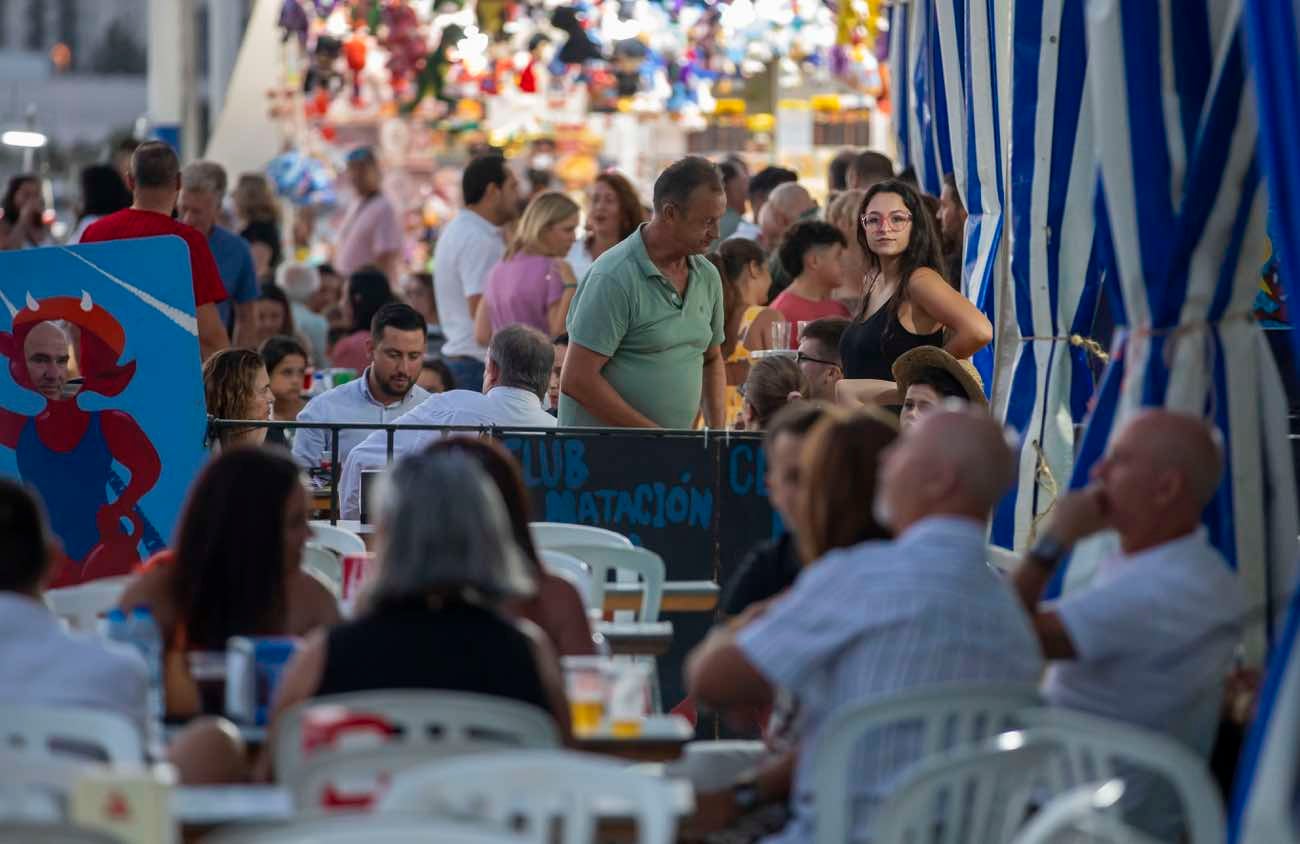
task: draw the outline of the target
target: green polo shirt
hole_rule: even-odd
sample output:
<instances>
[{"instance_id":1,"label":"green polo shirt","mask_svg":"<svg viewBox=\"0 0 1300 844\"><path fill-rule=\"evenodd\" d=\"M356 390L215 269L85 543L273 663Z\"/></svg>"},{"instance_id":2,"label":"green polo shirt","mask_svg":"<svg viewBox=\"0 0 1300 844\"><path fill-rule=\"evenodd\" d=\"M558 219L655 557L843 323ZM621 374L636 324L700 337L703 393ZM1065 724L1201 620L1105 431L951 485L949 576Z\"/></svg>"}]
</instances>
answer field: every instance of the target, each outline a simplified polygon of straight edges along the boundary
<instances>
[{"instance_id":1,"label":"green polo shirt","mask_svg":"<svg viewBox=\"0 0 1300 844\"><path fill-rule=\"evenodd\" d=\"M720 345L725 337L721 281L714 265L701 255L688 257L688 281L684 302L672 284L649 259L640 230L599 256L579 286L569 309L567 325L570 341L609 358L601 373L628 404L664 428L692 428L701 400L704 355L709 347ZM559 425L598 427L606 425L567 395L560 395Z\"/></svg>"}]
</instances>

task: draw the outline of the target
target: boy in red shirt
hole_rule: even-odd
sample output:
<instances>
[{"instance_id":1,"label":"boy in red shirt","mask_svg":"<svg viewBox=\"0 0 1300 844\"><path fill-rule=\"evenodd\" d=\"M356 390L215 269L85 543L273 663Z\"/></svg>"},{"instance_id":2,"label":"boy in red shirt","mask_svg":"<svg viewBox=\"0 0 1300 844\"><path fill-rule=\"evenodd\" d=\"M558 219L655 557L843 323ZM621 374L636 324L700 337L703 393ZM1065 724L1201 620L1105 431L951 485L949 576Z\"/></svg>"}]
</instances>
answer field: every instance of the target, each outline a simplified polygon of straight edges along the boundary
<instances>
[{"instance_id":1,"label":"boy in red shirt","mask_svg":"<svg viewBox=\"0 0 1300 844\"><path fill-rule=\"evenodd\" d=\"M838 228L826 222L809 220L795 224L783 238L778 251L779 259L794 280L770 305L784 316L793 326L790 339L791 348L797 348L799 341L797 328L800 321L811 321L825 317L850 317L848 310L831 296L840 284L842 254L846 246L845 238Z\"/></svg>"},{"instance_id":2,"label":"boy in red shirt","mask_svg":"<svg viewBox=\"0 0 1300 844\"><path fill-rule=\"evenodd\" d=\"M178 157L171 147L161 141L149 141L139 146L132 156L128 184L133 193L133 206L107 216L90 225L82 235L81 243L88 243L166 235L180 236L189 248L200 352L202 361L231 344L215 304L228 298L205 235L171 217L180 189L180 169Z\"/></svg>"}]
</instances>

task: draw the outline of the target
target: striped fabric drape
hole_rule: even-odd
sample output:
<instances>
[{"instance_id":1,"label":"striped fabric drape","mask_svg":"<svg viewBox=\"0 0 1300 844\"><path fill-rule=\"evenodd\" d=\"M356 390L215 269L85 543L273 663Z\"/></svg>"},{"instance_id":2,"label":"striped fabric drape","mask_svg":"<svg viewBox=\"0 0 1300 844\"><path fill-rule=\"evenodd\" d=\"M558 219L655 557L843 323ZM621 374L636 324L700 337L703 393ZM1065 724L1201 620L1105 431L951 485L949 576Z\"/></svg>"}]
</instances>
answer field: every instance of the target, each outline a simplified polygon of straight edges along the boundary
<instances>
[{"instance_id":1,"label":"striped fabric drape","mask_svg":"<svg viewBox=\"0 0 1300 844\"><path fill-rule=\"evenodd\" d=\"M1169 3L1101 3L1089 5L1087 28L1094 141L1100 161L1101 186L1128 323L1117 340L1117 353L1102 383L1070 484L1081 487L1116 427L1144 406L1162 406L1208 418L1222 430L1228 471L1204 518L1211 540L1241 576L1257 616L1246 634L1247 655L1260 660L1272 635L1274 621L1293 582L1297 527L1295 484L1287 440L1285 396L1278 372L1261 331L1249 318L1261 261L1266 254L1265 225L1266 200L1255 150L1258 133L1256 102L1246 76L1239 4L1230 0ZM1081 548L1065 571L1064 586L1088 574L1089 550Z\"/></svg>"},{"instance_id":2,"label":"striped fabric drape","mask_svg":"<svg viewBox=\"0 0 1300 844\"><path fill-rule=\"evenodd\" d=\"M937 196L943 175L951 165L951 148L947 133L947 110L941 58L935 35L934 3L945 0L895 0L890 9L890 66L894 100L893 111L899 161L903 167L912 167L923 190Z\"/></svg>"},{"instance_id":3,"label":"striped fabric drape","mask_svg":"<svg viewBox=\"0 0 1300 844\"><path fill-rule=\"evenodd\" d=\"M1271 0L1245 0L1243 12L1247 37L1248 59L1258 103L1260 135L1259 150L1271 195L1273 247L1280 260L1281 276L1291 302L1299 301L1300 277L1293 268L1300 267L1300 154L1295 145L1300 133L1300 113L1296 110L1295 92L1300 89L1300 19L1293 4ZM1300 763L1300 721L1295 716L1300 706L1300 597L1293 593L1288 621L1277 639L1250 736L1240 762L1229 817L1229 844L1267 844L1275 841L1294 840L1299 823L1294 815L1295 785ZM1300 352L1300 332L1292 330L1292 338Z\"/></svg>"},{"instance_id":4,"label":"striped fabric drape","mask_svg":"<svg viewBox=\"0 0 1300 844\"><path fill-rule=\"evenodd\" d=\"M1097 175L1093 133L1093 109L1087 91L1091 74L1085 35L1085 0L1061 0L1045 3L1020 1L1012 7L1011 128L1009 143L1009 223L1010 281L1001 289L1010 302L1000 312L1014 315L1016 329L1008 379L1004 405L1006 425L1022 433L1019 484L995 512L990 542L1009 549L1030 542L1038 520L1070 478L1075 446L1074 424L1083 421L1094 385L1086 346L1071 344L1070 337L1089 338L1101 283L1103 250L1095 249L1096 227L1092 198ZM971 141L978 149L986 146L975 131ZM975 189L991 179L973 179ZM968 240L968 251L984 247Z\"/></svg>"}]
</instances>

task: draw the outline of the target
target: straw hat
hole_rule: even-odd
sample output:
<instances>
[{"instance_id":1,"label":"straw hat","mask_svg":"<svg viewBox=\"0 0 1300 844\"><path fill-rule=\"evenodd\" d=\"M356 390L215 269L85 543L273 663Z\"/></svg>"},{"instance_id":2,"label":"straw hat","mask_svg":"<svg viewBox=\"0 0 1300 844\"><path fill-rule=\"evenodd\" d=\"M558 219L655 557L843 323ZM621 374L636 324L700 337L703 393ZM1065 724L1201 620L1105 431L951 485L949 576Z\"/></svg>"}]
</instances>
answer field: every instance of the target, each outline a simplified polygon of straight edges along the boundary
<instances>
[{"instance_id":1,"label":"straw hat","mask_svg":"<svg viewBox=\"0 0 1300 844\"><path fill-rule=\"evenodd\" d=\"M895 360L892 371L900 397L904 397L908 389L921 375L925 370L940 369L952 376L962 388L971 403L987 408L988 404L978 372L968 360L959 360L940 348L932 346L923 346L911 350Z\"/></svg>"}]
</instances>

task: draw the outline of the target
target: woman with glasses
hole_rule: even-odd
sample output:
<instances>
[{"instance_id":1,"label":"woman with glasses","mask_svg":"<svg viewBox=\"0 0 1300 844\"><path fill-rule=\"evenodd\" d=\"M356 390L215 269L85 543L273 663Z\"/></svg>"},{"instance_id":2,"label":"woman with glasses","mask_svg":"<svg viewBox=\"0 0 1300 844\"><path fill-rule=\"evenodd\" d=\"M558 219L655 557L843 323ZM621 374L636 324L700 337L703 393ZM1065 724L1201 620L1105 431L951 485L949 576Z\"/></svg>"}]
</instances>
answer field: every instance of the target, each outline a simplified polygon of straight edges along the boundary
<instances>
[{"instance_id":1,"label":"woman with glasses","mask_svg":"<svg viewBox=\"0 0 1300 844\"><path fill-rule=\"evenodd\" d=\"M968 358L992 340L992 325L979 309L961 294L957 284L944 278L940 241L932 215L928 213L917 190L901 180L888 180L871 187L860 206L857 238L868 258L863 301L840 346L845 379L839 383L837 397L849 403L898 405L897 391L891 371L895 359L919 346L939 346L959 360Z\"/></svg>"}]
</instances>

